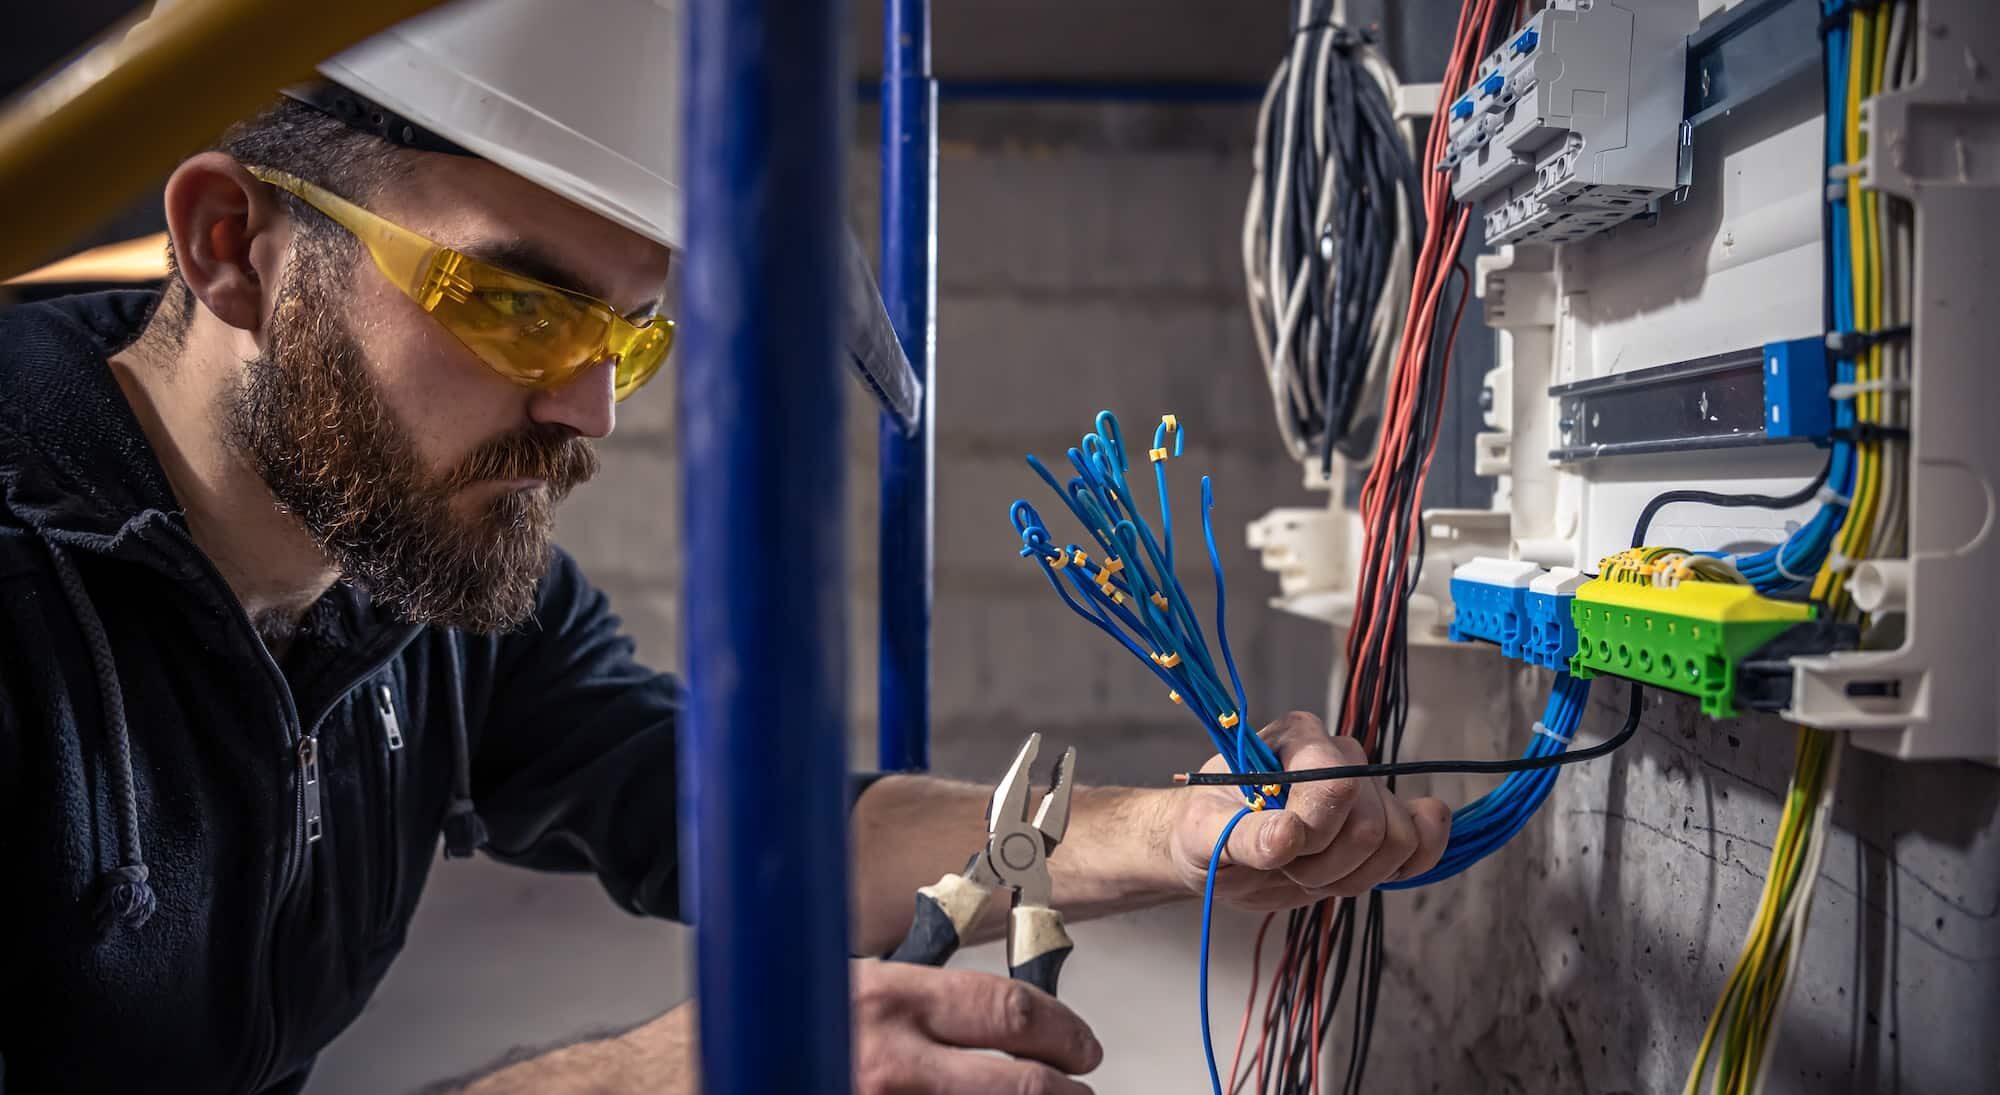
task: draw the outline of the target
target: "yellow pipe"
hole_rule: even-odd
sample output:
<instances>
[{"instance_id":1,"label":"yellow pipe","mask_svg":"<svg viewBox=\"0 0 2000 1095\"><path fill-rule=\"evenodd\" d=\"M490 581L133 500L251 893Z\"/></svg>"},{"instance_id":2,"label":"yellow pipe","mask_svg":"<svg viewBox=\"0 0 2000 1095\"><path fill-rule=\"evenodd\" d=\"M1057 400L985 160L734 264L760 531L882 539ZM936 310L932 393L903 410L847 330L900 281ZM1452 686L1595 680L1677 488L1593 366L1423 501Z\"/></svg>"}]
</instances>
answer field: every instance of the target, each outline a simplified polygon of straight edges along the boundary
<instances>
[{"instance_id":1,"label":"yellow pipe","mask_svg":"<svg viewBox=\"0 0 2000 1095\"><path fill-rule=\"evenodd\" d=\"M358 0L305 4L292 0L181 0L142 23L120 23L70 63L7 105L0 119L0 214L7 228L0 235L0 279L20 273L58 253L99 222L120 210L144 186L168 173L182 158L212 141L230 124L258 110L280 87L307 77L318 62L440 2L436 0Z\"/></svg>"},{"instance_id":2,"label":"yellow pipe","mask_svg":"<svg viewBox=\"0 0 2000 1095\"><path fill-rule=\"evenodd\" d=\"M146 236L93 248L42 267L5 280L4 285L80 283L140 283L162 280L168 273L165 255L167 235L161 232Z\"/></svg>"}]
</instances>

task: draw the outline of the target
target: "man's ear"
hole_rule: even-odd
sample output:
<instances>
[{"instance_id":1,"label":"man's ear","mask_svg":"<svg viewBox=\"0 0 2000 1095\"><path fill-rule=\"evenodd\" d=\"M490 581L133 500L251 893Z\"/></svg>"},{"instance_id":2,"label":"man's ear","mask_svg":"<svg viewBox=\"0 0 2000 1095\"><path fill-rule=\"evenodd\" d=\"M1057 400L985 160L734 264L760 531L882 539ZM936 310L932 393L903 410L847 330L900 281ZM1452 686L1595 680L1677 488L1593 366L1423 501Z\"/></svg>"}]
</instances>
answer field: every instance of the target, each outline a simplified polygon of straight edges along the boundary
<instances>
[{"instance_id":1,"label":"man's ear","mask_svg":"<svg viewBox=\"0 0 2000 1095\"><path fill-rule=\"evenodd\" d=\"M287 255L292 224L275 190L248 173L233 157L212 150L187 159L171 174L164 188L164 213L179 271L195 299L226 324L255 334L262 330Z\"/></svg>"}]
</instances>

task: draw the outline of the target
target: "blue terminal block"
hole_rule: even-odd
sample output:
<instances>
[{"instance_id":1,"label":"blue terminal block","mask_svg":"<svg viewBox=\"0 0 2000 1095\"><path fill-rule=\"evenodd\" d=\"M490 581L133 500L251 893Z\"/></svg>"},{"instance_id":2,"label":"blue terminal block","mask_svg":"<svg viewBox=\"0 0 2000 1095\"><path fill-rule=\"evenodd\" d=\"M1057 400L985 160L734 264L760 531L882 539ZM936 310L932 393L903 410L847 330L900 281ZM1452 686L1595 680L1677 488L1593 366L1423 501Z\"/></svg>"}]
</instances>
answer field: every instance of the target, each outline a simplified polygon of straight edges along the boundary
<instances>
[{"instance_id":1,"label":"blue terminal block","mask_svg":"<svg viewBox=\"0 0 2000 1095\"><path fill-rule=\"evenodd\" d=\"M1475 109L1474 104L1470 98L1461 98L1451 106L1451 118L1462 120L1472 116Z\"/></svg>"},{"instance_id":2,"label":"blue terminal block","mask_svg":"<svg viewBox=\"0 0 2000 1095\"><path fill-rule=\"evenodd\" d=\"M1833 428L1833 402L1830 391L1831 380L1825 344L1819 336L1765 344L1764 351L1765 434L1768 438L1825 441Z\"/></svg>"},{"instance_id":3,"label":"blue terminal block","mask_svg":"<svg viewBox=\"0 0 2000 1095\"><path fill-rule=\"evenodd\" d=\"M1505 85L1505 78L1501 73L1495 72L1485 78L1480 84L1480 90L1482 95L1490 97L1499 93Z\"/></svg>"},{"instance_id":4,"label":"blue terminal block","mask_svg":"<svg viewBox=\"0 0 2000 1095\"><path fill-rule=\"evenodd\" d=\"M1560 671L1567 671L1578 644L1572 609L1576 589L1590 580L1590 576L1568 567L1556 567L1532 579L1525 597L1528 630L1523 642L1522 659L1532 664Z\"/></svg>"},{"instance_id":5,"label":"blue terminal block","mask_svg":"<svg viewBox=\"0 0 2000 1095\"><path fill-rule=\"evenodd\" d=\"M1523 657L1523 642L1528 632L1527 592L1532 581L1545 571L1532 563L1481 556L1454 569L1450 584L1454 610L1448 636L1455 642L1485 641L1498 644L1507 657Z\"/></svg>"},{"instance_id":6,"label":"blue terminal block","mask_svg":"<svg viewBox=\"0 0 2000 1095\"><path fill-rule=\"evenodd\" d=\"M1539 32L1531 27L1517 36L1511 44L1512 51L1517 55L1529 53L1535 49L1539 40Z\"/></svg>"}]
</instances>

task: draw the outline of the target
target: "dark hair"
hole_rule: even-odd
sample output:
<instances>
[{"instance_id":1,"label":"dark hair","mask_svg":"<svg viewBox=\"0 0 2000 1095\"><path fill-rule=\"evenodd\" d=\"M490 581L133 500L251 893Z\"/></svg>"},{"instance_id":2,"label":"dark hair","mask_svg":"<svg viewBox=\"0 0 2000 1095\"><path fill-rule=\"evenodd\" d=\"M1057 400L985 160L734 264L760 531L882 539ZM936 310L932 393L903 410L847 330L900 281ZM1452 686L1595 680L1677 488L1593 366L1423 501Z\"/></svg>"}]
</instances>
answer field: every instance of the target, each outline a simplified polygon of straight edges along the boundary
<instances>
[{"instance_id":1,"label":"dark hair","mask_svg":"<svg viewBox=\"0 0 2000 1095\"><path fill-rule=\"evenodd\" d=\"M229 128L212 148L245 164L263 166L291 174L358 202L366 202L386 183L408 173L409 156L389 142L349 126L319 110L288 98L281 98L260 113ZM147 332L156 332L176 347L183 345L194 313L192 291L181 275L174 249L168 242L168 279ZM277 191L300 232L311 237L342 233L340 229L308 204L288 192Z\"/></svg>"}]
</instances>

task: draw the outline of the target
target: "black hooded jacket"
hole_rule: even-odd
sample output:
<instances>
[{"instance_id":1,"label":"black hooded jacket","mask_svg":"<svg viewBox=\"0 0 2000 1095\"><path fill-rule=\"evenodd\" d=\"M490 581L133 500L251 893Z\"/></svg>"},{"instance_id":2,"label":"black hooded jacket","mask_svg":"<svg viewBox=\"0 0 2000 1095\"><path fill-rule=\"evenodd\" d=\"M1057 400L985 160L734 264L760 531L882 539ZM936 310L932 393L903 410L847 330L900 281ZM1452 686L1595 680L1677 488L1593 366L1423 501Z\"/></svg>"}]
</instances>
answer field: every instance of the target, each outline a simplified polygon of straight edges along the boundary
<instances>
[{"instance_id":1,"label":"black hooded jacket","mask_svg":"<svg viewBox=\"0 0 2000 1095\"><path fill-rule=\"evenodd\" d=\"M18 308L0 315L0 900L0 1085L10 1095L46 1092L287 1092L301 1089L315 1054L357 1015L398 951L441 837L459 855L480 841L498 859L540 869L595 872L616 902L635 913L673 918L679 909L675 771L677 683L640 665L604 598L560 552L541 581L535 621L514 633L491 638L398 623L344 582L313 607L282 662L273 660L211 561L195 546L163 471L105 361L138 334L153 296L113 292Z\"/></svg>"}]
</instances>

